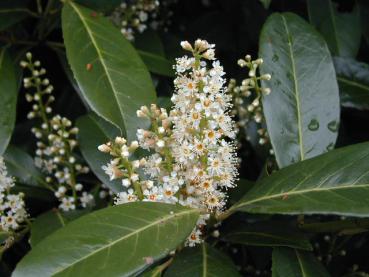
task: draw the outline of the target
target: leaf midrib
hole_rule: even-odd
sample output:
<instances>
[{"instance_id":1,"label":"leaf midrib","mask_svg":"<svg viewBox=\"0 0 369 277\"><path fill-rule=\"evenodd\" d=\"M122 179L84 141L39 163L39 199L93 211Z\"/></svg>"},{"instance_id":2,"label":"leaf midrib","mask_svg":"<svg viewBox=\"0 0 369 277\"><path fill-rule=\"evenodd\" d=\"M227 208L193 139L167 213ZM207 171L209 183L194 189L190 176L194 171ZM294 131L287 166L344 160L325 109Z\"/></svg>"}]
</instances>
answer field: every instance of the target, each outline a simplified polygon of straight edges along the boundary
<instances>
[{"instance_id":1,"label":"leaf midrib","mask_svg":"<svg viewBox=\"0 0 369 277\"><path fill-rule=\"evenodd\" d=\"M251 204L257 202L265 200L268 200L280 197L286 196L296 195L313 192L324 191L330 191L344 189L348 189L364 187L369 187L369 184L354 184L356 185L352 185L346 186L348 185L339 186L335 187L319 188L308 189L295 191L288 191L281 193L260 197L234 206L230 208L230 210L234 210Z\"/></svg>"},{"instance_id":2,"label":"leaf midrib","mask_svg":"<svg viewBox=\"0 0 369 277\"><path fill-rule=\"evenodd\" d=\"M207 277L207 256L206 245L204 241L202 244L203 263L203 277Z\"/></svg>"},{"instance_id":3,"label":"leaf midrib","mask_svg":"<svg viewBox=\"0 0 369 277\"><path fill-rule=\"evenodd\" d=\"M300 96L298 84L297 80L296 69L295 60L292 47L292 42L290 38L290 33L285 17L281 15L285 29L286 33L287 33L288 45L290 56L290 58L294 82L294 88L295 94L294 94L296 101L297 105L296 106L297 110L298 128L299 144L300 154L301 160L304 160L304 149L302 129L302 123L300 105Z\"/></svg>"},{"instance_id":4,"label":"leaf midrib","mask_svg":"<svg viewBox=\"0 0 369 277\"><path fill-rule=\"evenodd\" d=\"M70 264L66 267L62 268L58 271L52 273L52 277L53 276L71 268L72 267L76 264L82 261L87 259L91 256L116 244L132 236L140 233L154 226L159 224L163 225L164 222L169 220L172 218L177 218L184 215L193 213L197 213L197 210L191 209L192 210L187 210L177 213L170 214L166 216L162 217L159 216L159 219L149 224L137 229L133 232L129 233L126 235L116 240L111 242L103 247L100 248L77 260Z\"/></svg>"},{"instance_id":5,"label":"leaf midrib","mask_svg":"<svg viewBox=\"0 0 369 277\"><path fill-rule=\"evenodd\" d=\"M364 85L359 83L355 81L352 81L346 78L342 77L337 77L337 80L341 82L345 83L349 85L357 87L367 91L369 91L369 86Z\"/></svg>"},{"instance_id":6,"label":"leaf midrib","mask_svg":"<svg viewBox=\"0 0 369 277\"><path fill-rule=\"evenodd\" d=\"M302 276L303 277L307 276L305 271L304 268L300 255L296 249L294 250L299 264L301 270Z\"/></svg>"},{"instance_id":7,"label":"leaf midrib","mask_svg":"<svg viewBox=\"0 0 369 277\"><path fill-rule=\"evenodd\" d=\"M108 68L104 61L105 61L96 41L92 31L90 29L86 19L72 1L69 2L69 3L75 11L80 19L86 30L94 46L98 56L100 62L106 74L106 76L112 89L113 93L115 99L121 115L123 121L122 123L124 124L123 116L124 114L122 108L119 104L119 101L115 92L118 91L115 87L113 82L110 77ZM117 126L122 132L121 126Z\"/></svg>"}]
</instances>

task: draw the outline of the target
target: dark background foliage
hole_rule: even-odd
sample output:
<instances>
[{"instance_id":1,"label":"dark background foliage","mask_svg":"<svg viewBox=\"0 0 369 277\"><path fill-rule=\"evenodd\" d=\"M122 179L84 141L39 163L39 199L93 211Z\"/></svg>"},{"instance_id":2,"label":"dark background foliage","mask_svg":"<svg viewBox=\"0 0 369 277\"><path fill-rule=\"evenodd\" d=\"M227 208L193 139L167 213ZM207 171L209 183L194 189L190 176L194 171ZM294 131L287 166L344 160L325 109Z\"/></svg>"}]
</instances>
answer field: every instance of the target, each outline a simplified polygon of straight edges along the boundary
<instances>
[{"instance_id":1,"label":"dark background foliage","mask_svg":"<svg viewBox=\"0 0 369 277\"><path fill-rule=\"evenodd\" d=\"M303 0L272 0L270 6L266 8L260 0L180 0L172 6L173 14L168 32L160 32L167 59L173 59L183 54L178 45L181 40L193 41L199 37L217 45L217 56L224 66L227 78L244 79L246 73L237 66L237 60L249 53L254 57L258 56L260 31L268 16L275 12L294 12L308 21L307 3ZM73 87L62 64L62 59L58 51L63 41L60 18L60 8L62 4L57 1L52 2L56 11L54 15L41 20L28 17L7 29L0 32L0 44L5 45L9 43L13 44L11 51L14 59L19 59L27 50L31 50L47 70L49 78L54 85L56 98L55 111L74 120L88 111ZM328 267L332 276L343 276L357 265L361 271L369 272L369 266L367 254L369 250L369 242L367 233L342 237L338 234L330 235L324 233L312 236L315 255ZM219 246L230 254L245 276L270 276L271 248L234 245L227 243L219 242ZM369 129L366 124L369 120L369 111L354 108L342 107L337 148L369 140ZM16 124L11 143L31 152L36 142L30 135L31 122L26 118L29 107L21 92L18 99ZM240 153L243 159L240 174L242 178L254 181L260 176L265 160L260 157L249 143L245 143ZM27 243L19 243L5 255L1 262L2 276L6 276L28 249ZM351 12L356 4L360 6L362 15L362 29L368 28L369 20L364 14L369 8L367 1L334 1L340 12ZM172 79L153 74L159 96L169 96L172 91ZM369 40L368 33L362 37L356 60L369 64ZM236 214L221 228L225 230L246 220L242 215ZM31 215L36 215L47 209L46 205L32 205ZM289 222L289 217L273 216L279 227ZM336 216L322 217L315 216L313 220L340 220ZM28 1L29 10L37 10L35 1ZM255 220L268 219L271 216L255 216ZM252 222L254 217L249 215L246 222ZM350 276L368 276L366 275L346 275ZM47 5L46 0L41 3ZM310 221L308 216L305 220Z\"/></svg>"}]
</instances>

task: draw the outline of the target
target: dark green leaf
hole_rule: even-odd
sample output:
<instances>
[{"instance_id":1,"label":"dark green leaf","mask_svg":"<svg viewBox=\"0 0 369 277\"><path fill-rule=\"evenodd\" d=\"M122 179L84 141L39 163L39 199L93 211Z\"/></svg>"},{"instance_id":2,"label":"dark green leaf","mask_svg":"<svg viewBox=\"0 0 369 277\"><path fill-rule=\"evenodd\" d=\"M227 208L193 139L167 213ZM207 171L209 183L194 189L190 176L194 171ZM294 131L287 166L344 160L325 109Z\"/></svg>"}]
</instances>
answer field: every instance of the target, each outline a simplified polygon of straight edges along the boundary
<instances>
[{"instance_id":1,"label":"dark green leaf","mask_svg":"<svg viewBox=\"0 0 369 277\"><path fill-rule=\"evenodd\" d=\"M81 91L75 79L74 78L73 73L67 60L65 52L57 48L53 48L56 53L59 59L61 65L69 81L74 89L78 94L86 109L89 110L90 110L90 108Z\"/></svg>"},{"instance_id":2,"label":"dark green leaf","mask_svg":"<svg viewBox=\"0 0 369 277\"><path fill-rule=\"evenodd\" d=\"M87 213L88 211L87 209L81 210L77 210L65 213L62 212L56 209L54 209L40 215L34 220L32 224L31 231L30 243L33 248L41 241L54 232L59 229L65 226L69 222L76 219L81 216Z\"/></svg>"},{"instance_id":3,"label":"dark green leaf","mask_svg":"<svg viewBox=\"0 0 369 277\"><path fill-rule=\"evenodd\" d=\"M308 11L311 24L315 26L318 31L323 35L331 51L332 55L344 57L354 57L356 56L360 46L361 33L360 16L358 7L355 7L351 13L338 13L331 0L308 0Z\"/></svg>"},{"instance_id":4,"label":"dark green leaf","mask_svg":"<svg viewBox=\"0 0 369 277\"><path fill-rule=\"evenodd\" d=\"M320 262L317 261L315 257L312 253L284 248L276 248L273 250L272 263L272 277L282 277L286 276L291 277L329 277L330 275Z\"/></svg>"},{"instance_id":5,"label":"dark green leaf","mask_svg":"<svg viewBox=\"0 0 369 277\"><path fill-rule=\"evenodd\" d=\"M173 63L167 59L166 59L163 45L159 36L155 31L148 30L143 33L139 35L135 38L135 46L138 50L138 52L146 65L151 72L154 73L165 76L172 77L174 76Z\"/></svg>"},{"instance_id":6,"label":"dark green leaf","mask_svg":"<svg viewBox=\"0 0 369 277\"><path fill-rule=\"evenodd\" d=\"M80 4L88 7L95 10L103 12L107 12L111 11L122 3L122 1L120 0L76 0L76 2Z\"/></svg>"},{"instance_id":7,"label":"dark green leaf","mask_svg":"<svg viewBox=\"0 0 369 277\"><path fill-rule=\"evenodd\" d=\"M164 257L181 243L190 234L196 223L199 214L197 210L168 204L147 202L137 202L106 208L89 214L71 222L63 228L58 230L36 245L34 249L25 256L18 265L12 276L91 276L130 276L142 271L152 263Z\"/></svg>"},{"instance_id":8,"label":"dark green leaf","mask_svg":"<svg viewBox=\"0 0 369 277\"><path fill-rule=\"evenodd\" d=\"M231 208L231 212L236 210L254 213L264 213L268 214L272 213L287 214L333 214L363 217L369 215L369 206L367 205L369 197L369 143L363 143L334 150L318 157L306 160L282 169L256 183L252 189L237 203Z\"/></svg>"},{"instance_id":9,"label":"dark green leaf","mask_svg":"<svg viewBox=\"0 0 369 277\"><path fill-rule=\"evenodd\" d=\"M0 5L0 31L2 31L26 18L29 13L27 9L27 3L30 1L24 0L1 0Z\"/></svg>"},{"instance_id":10,"label":"dark green leaf","mask_svg":"<svg viewBox=\"0 0 369 277\"><path fill-rule=\"evenodd\" d=\"M16 109L18 89L17 83L18 81L16 74L15 67L5 47L0 48L0 109L0 155L2 155L7 147L11 137L14 128L16 116ZM1 12L0 17L1 19Z\"/></svg>"},{"instance_id":11,"label":"dark green leaf","mask_svg":"<svg viewBox=\"0 0 369 277\"><path fill-rule=\"evenodd\" d=\"M310 25L298 16L290 13L274 14L269 17L261 32L259 56L265 60L260 70L263 74L270 73L273 79L262 85L270 87L272 92L263 98L263 106L268 130L279 167L284 167L291 164L323 153L334 147L336 140L340 112L338 88L334 68L330 54L324 41Z\"/></svg>"},{"instance_id":12,"label":"dark green leaf","mask_svg":"<svg viewBox=\"0 0 369 277\"><path fill-rule=\"evenodd\" d=\"M10 175L15 177L22 183L30 185L38 186L42 186L45 182L41 174L35 166L33 158L29 154L17 147L10 145L4 155L4 159L7 166L8 171Z\"/></svg>"},{"instance_id":13,"label":"dark green leaf","mask_svg":"<svg viewBox=\"0 0 369 277\"><path fill-rule=\"evenodd\" d=\"M174 77L174 71L172 66L172 62L168 60L164 57L145 51L141 50L137 50L137 51L146 65L149 70L154 73L161 75L170 77Z\"/></svg>"},{"instance_id":14,"label":"dark green leaf","mask_svg":"<svg viewBox=\"0 0 369 277\"><path fill-rule=\"evenodd\" d=\"M94 111L108 121L118 126L121 130L125 130L129 140L135 139L137 128L144 126L144 122L136 117L136 111L143 105L148 105L157 101L150 75L140 57L132 46L112 24L108 19L98 15L90 10L70 1L63 7L62 18L63 32L66 49L67 57L75 77L84 97Z\"/></svg>"},{"instance_id":15,"label":"dark green leaf","mask_svg":"<svg viewBox=\"0 0 369 277\"><path fill-rule=\"evenodd\" d=\"M234 188L228 191L229 199L229 203L233 204L240 200L252 187L254 184L254 182L244 179L241 178L237 183L237 186Z\"/></svg>"},{"instance_id":16,"label":"dark green leaf","mask_svg":"<svg viewBox=\"0 0 369 277\"><path fill-rule=\"evenodd\" d=\"M176 255L173 262L168 269L164 275L166 277L189 277L200 276L207 277L205 276L222 277L226 276L229 277L236 276L240 276L233 263L230 258L220 251L216 249L205 243L193 248L184 248L180 253Z\"/></svg>"},{"instance_id":17,"label":"dark green leaf","mask_svg":"<svg viewBox=\"0 0 369 277\"><path fill-rule=\"evenodd\" d=\"M284 246L306 250L312 250L311 245L307 239L302 233L297 231L286 225L276 221L270 221L264 222L242 224L232 228L230 231L225 233L222 237L223 240L234 243L241 244L257 246Z\"/></svg>"},{"instance_id":18,"label":"dark green leaf","mask_svg":"<svg viewBox=\"0 0 369 277\"><path fill-rule=\"evenodd\" d=\"M76 124L79 129L78 140L82 154L93 172L97 175L101 182L108 186L115 192L120 192L122 187L120 181L110 181L108 175L102 170L102 166L110 161L110 156L101 152L97 148L98 146L109 141L112 141L118 135L119 131L112 125L103 119L93 114L89 114L81 117L78 119Z\"/></svg>"},{"instance_id":19,"label":"dark green leaf","mask_svg":"<svg viewBox=\"0 0 369 277\"><path fill-rule=\"evenodd\" d=\"M369 67L367 64L359 62L353 59L349 58L345 58L335 57L334 61L337 77L338 82L340 90L341 104L346 107L356 108L358 109L365 110L369 109Z\"/></svg>"},{"instance_id":20,"label":"dark green leaf","mask_svg":"<svg viewBox=\"0 0 369 277\"><path fill-rule=\"evenodd\" d=\"M260 1L266 10L267 9L268 9L270 5L272 0L260 0Z\"/></svg>"}]
</instances>

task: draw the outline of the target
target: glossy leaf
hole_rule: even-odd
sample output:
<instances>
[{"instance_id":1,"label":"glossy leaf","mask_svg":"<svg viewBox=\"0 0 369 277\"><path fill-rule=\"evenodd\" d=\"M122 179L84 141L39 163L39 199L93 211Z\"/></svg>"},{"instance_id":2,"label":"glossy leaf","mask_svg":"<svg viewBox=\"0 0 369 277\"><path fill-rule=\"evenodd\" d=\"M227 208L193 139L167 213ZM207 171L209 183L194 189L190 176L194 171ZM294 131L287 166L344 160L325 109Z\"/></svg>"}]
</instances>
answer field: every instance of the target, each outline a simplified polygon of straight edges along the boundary
<instances>
[{"instance_id":1,"label":"glossy leaf","mask_svg":"<svg viewBox=\"0 0 369 277\"><path fill-rule=\"evenodd\" d=\"M369 109L369 67L367 64L359 62L353 59L349 58L345 58L335 57L334 62L340 91L341 103L343 106L365 110Z\"/></svg>"},{"instance_id":2,"label":"glossy leaf","mask_svg":"<svg viewBox=\"0 0 369 277\"><path fill-rule=\"evenodd\" d=\"M103 119L93 114L89 114L81 117L77 120L76 124L79 129L78 140L80 147L82 153L89 166L99 179L104 184L111 188L115 192L121 191L122 186L119 181L110 181L108 175L102 170L102 166L108 163L111 157L108 155L99 151L97 147L102 144L112 140L119 134L119 131L112 125Z\"/></svg>"},{"instance_id":3,"label":"glossy leaf","mask_svg":"<svg viewBox=\"0 0 369 277\"><path fill-rule=\"evenodd\" d=\"M103 12L107 12L111 11L115 8L119 6L122 2L121 0L76 0L77 3L85 6L95 10Z\"/></svg>"},{"instance_id":4,"label":"glossy leaf","mask_svg":"<svg viewBox=\"0 0 369 277\"><path fill-rule=\"evenodd\" d=\"M22 276L115 276L131 276L142 271L152 263L164 257L181 243L191 232L196 223L199 214L197 210L168 204L147 202L137 202L106 208L89 214L71 222L63 228L55 232L42 241L23 258L13 273L13 277Z\"/></svg>"},{"instance_id":5,"label":"glossy leaf","mask_svg":"<svg viewBox=\"0 0 369 277\"><path fill-rule=\"evenodd\" d=\"M332 55L344 57L354 57L356 56L360 46L361 32L361 27L359 11L358 7L355 7L351 13L338 13L334 5L331 0L307 0L308 6L309 20L324 37L331 51Z\"/></svg>"},{"instance_id":6,"label":"glossy leaf","mask_svg":"<svg viewBox=\"0 0 369 277\"><path fill-rule=\"evenodd\" d=\"M7 166L8 171L10 175L15 177L22 183L30 185L38 186L42 186L45 182L39 170L35 167L33 158L26 152L21 149L14 146L10 145L4 155L4 159Z\"/></svg>"},{"instance_id":7,"label":"glossy leaf","mask_svg":"<svg viewBox=\"0 0 369 277\"><path fill-rule=\"evenodd\" d=\"M30 244L33 249L38 243L57 230L65 226L69 222L74 220L89 212L88 209L78 210L67 212L62 212L57 209L53 209L40 215L34 220L32 224L31 229Z\"/></svg>"},{"instance_id":8,"label":"glossy leaf","mask_svg":"<svg viewBox=\"0 0 369 277\"><path fill-rule=\"evenodd\" d=\"M279 167L284 167L293 163L319 155L334 147L336 140L340 112L338 88L334 68L330 54L324 41L310 25L298 16L290 13L277 13L270 16L261 31L259 55L264 61L260 71L264 74L269 72L272 76L272 80L265 83L264 85L271 88L271 93L263 98L263 106L268 130ZM330 126L335 126L334 131Z\"/></svg>"},{"instance_id":9,"label":"glossy leaf","mask_svg":"<svg viewBox=\"0 0 369 277\"><path fill-rule=\"evenodd\" d=\"M229 257L220 251L214 248L206 243L205 243L193 248L185 248L179 253L175 257L173 262L165 273L163 277L187 277L200 276L207 277L205 276L221 277L225 276L229 277L236 276L240 276L233 263Z\"/></svg>"},{"instance_id":10,"label":"glossy leaf","mask_svg":"<svg viewBox=\"0 0 369 277\"><path fill-rule=\"evenodd\" d=\"M14 128L16 116L16 108L17 100L18 88L17 84L18 80L16 76L16 72L15 67L5 47L0 48L0 109L0 155L2 155L7 147L11 137Z\"/></svg>"},{"instance_id":11,"label":"glossy leaf","mask_svg":"<svg viewBox=\"0 0 369 277\"><path fill-rule=\"evenodd\" d=\"M363 217L369 215L369 206L367 205L369 197L369 143L362 143L334 150L321 156L304 161L298 163L282 169L263 179L259 182L237 203L231 208L231 212L237 210L253 213L274 214L332 214Z\"/></svg>"},{"instance_id":12,"label":"glossy leaf","mask_svg":"<svg viewBox=\"0 0 369 277\"><path fill-rule=\"evenodd\" d=\"M286 246L288 247L306 250L312 250L312 247L307 238L303 234L280 222L272 221L266 222L250 223L244 224L240 224L231 228L231 230L222 235L222 239L228 242L239 244L258 246Z\"/></svg>"},{"instance_id":13,"label":"glossy leaf","mask_svg":"<svg viewBox=\"0 0 369 277\"><path fill-rule=\"evenodd\" d=\"M320 262L316 258L313 253L312 253L284 248L276 248L273 250L272 261L272 277L282 277L286 276L291 277L329 277L330 275Z\"/></svg>"},{"instance_id":14,"label":"glossy leaf","mask_svg":"<svg viewBox=\"0 0 369 277\"><path fill-rule=\"evenodd\" d=\"M62 17L62 25L67 57L75 77L84 97L95 112L108 121L114 124L127 134L129 140L135 139L137 128L144 126L145 122L137 118L136 111L143 105L148 105L157 101L150 75L140 57L132 46L112 24L109 20L97 14L91 10L69 1L63 8Z\"/></svg>"}]
</instances>

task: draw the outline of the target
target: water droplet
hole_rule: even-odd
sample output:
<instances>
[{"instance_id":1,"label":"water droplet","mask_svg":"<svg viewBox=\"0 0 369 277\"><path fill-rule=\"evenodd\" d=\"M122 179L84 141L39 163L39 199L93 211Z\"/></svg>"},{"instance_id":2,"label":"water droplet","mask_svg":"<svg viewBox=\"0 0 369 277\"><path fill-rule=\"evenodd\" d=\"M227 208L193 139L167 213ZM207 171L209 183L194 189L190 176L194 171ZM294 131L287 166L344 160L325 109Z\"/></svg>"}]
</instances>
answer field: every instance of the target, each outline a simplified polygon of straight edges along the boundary
<instances>
[{"instance_id":1,"label":"water droplet","mask_svg":"<svg viewBox=\"0 0 369 277\"><path fill-rule=\"evenodd\" d=\"M327 151L333 150L334 148L334 143L333 142L329 144L326 148Z\"/></svg>"},{"instance_id":2,"label":"water droplet","mask_svg":"<svg viewBox=\"0 0 369 277\"><path fill-rule=\"evenodd\" d=\"M273 63L274 62L277 62L279 60L279 56L275 54L274 54L272 58Z\"/></svg>"},{"instance_id":3,"label":"water droplet","mask_svg":"<svg viewBox=\"0 0 369 277\"><path fill-rule=\"evenodd\" d=\"M315 131L319 129L319 123L316 119L312 119L309 124L308 127L309 130L314 131Z\"/></svg>"},{"instance_id":4,"label":"water droplet","mask_svg":"<svg viewBox=\"0 0 369 277\"><path fill-rule=\"evenodd\" d=\"M337 132L338 130L339 125L337 121L334 120L334 121L329 122L327 126L329 130L333 132Z\"/></svg>"}]
</instances>

